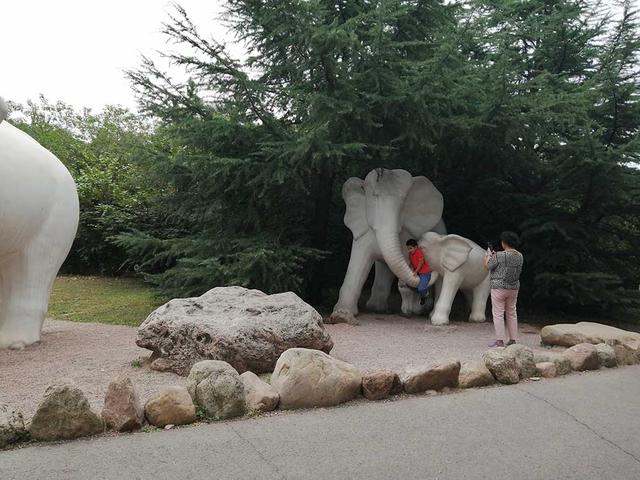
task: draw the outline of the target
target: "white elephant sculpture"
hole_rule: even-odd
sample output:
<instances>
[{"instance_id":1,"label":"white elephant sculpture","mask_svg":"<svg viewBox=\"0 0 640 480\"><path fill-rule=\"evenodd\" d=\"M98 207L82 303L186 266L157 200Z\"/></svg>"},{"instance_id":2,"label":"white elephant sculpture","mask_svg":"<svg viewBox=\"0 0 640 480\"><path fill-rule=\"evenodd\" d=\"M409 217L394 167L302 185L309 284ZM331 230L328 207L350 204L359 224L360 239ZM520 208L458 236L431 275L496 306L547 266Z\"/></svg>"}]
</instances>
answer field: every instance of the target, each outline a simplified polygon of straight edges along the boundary
<instances>
[{"instance_id":1,"label":"white elephant sculpture","mask_svg":"<svg viewBox=\"0 0 640 480\"><path fill-rule=\"evenodd\" d=\"M487 300L490 293L490 280L488 271L484 269L483 262L485 251L473 241L454 234L444 235L432 232L427 232L417 241L424 252L433 272L437 272L442 283L441 288L430 317L432 324L439 325L448 324L452 304L458 290L462 290L470 304L471 310L469 321L476 322L484 322ZM403 278L400 278L399 289L402 296L409 295L414 295L413 290L403 286Z\"/></svg>"},{"instance_id":2,"label":"white elephant sculpture","mask_svg":"<svg viewBox=\"0 0 640 480\"><path fill-rule=\"evenodd\" d=\"M0 98L0 348L21 348L39 341L43 322L47 312L50 291L58 271L69 252L76 233L79 217L79 203L75 183L67 169L55 156L26 134L6 121L7 106Z\"/></svg>"},{"instance_id":3,"label":"white elephant sculpture","mask_svg":"<svg viewBox=\"0 0 640 480\"><path fill-rule=\"evenodd\" d=\"M341 193L346 204L345 225L354 233L350 260L337 303L329 321L338 322L342 321L353 322L358 312L358 301L364 284L374 263L376 267L374 285L367 306L373 310L384 311L394 277L400 278L411 287L417 287L419 280L408 265L404 243L410 237L418 239L426 232L435 229L444 233L444 225L442 221L443 201L442 195L426 177L414 177L405 170L375 169L363 179L351 178L346 181Z\"/></svg>"}]
</instances>

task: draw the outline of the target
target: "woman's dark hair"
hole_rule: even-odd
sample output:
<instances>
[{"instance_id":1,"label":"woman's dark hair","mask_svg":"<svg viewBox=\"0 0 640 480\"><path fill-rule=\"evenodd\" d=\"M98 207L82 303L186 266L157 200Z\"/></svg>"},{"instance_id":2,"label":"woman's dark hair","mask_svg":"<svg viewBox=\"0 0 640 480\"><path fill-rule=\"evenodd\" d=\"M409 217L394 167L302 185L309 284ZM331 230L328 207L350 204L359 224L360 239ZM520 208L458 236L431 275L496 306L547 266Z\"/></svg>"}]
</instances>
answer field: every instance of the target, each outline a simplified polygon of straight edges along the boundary
<instances>
[{"instance_id":1,"label":"woman's dark hair","mask_svg":"<svg viewBox=\"0 0 640 480\"><path fill-rule=\"evenodd\" d=\"M417 248L418 244L417 241L414 239L409 239L406 241L406 245L409 246L416 246Z\"/></svg>"},{"instance_id":2,"label":"woman's dark hair","mask_svg":"<svg viewBox=\"0 0 640 480\"><path fill-rule=\"evenodd\" d=\"M505 231L501 233L500 237L501 241L513 248L517 248L520 244L520 240L518 236L515 232L509 231Z\"/></svg>"}]
</instances>

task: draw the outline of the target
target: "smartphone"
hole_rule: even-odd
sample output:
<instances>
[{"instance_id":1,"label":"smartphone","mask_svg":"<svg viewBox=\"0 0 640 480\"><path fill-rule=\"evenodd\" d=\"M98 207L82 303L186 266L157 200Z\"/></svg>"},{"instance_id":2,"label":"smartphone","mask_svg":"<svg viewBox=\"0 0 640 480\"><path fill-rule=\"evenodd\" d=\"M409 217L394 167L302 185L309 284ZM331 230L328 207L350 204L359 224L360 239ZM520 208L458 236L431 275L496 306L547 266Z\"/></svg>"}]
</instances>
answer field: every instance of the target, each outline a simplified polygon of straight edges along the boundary
<instances>
[{"instance_id":1,"label":"smartphone","mask_svg":"<svg viewBox=\"0 0 640 480\"><path fill-rule=\"evenodd\" d=\"M487 244L487 255L491 255L494 252L493 243L488 241Z\"/></svg>"}]
</instances>

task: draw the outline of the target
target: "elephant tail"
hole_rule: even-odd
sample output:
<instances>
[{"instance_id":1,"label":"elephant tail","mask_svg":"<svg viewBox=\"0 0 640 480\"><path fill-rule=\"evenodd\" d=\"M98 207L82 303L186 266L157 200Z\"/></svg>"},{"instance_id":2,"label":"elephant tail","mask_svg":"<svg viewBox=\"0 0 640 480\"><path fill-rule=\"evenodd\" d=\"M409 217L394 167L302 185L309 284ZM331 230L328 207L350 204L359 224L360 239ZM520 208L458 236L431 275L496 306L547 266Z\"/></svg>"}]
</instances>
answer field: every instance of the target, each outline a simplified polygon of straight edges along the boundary
<instances>
[{"instance_id":1,"label":"elephant tail","mask_svg":"<svg viewBox=\"0 0 640 480\"><path fill-rule=\"evenodd\" d=\"M7 105L3 99L4 98L0 97L0 123L1 123L7 118L8 114L8 109Z\"/></svg>"}]
</instances>

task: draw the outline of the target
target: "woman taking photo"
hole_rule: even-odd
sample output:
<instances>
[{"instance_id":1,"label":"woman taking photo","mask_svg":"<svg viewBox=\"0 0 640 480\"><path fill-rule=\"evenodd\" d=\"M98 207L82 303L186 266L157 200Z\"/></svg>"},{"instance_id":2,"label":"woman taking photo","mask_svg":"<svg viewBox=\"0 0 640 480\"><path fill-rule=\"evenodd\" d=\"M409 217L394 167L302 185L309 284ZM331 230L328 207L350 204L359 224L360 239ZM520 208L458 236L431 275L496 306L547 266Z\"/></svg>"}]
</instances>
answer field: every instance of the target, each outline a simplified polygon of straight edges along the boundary
<instances>
[{"instance_id":1,"label":"woman taking photo","mask_svg":"<svg viewBox=\"0 0 640 480\"><path fill-rule=\"evenodd\" d=\"M490 249L484 259L484 267L490 271L491 298L493 318L496 336L496 341L488 346L493 347L505 347L505 317L506 315L506 328L509 339L507 345L516 343L518 336L518 330L516 304L520 284L519 279L523 264L523 255L515 249L519 246L519 238L515 232L506 231L501 234L501 244L504 251L496 252Z\"/></svg>"}]
</instances>

